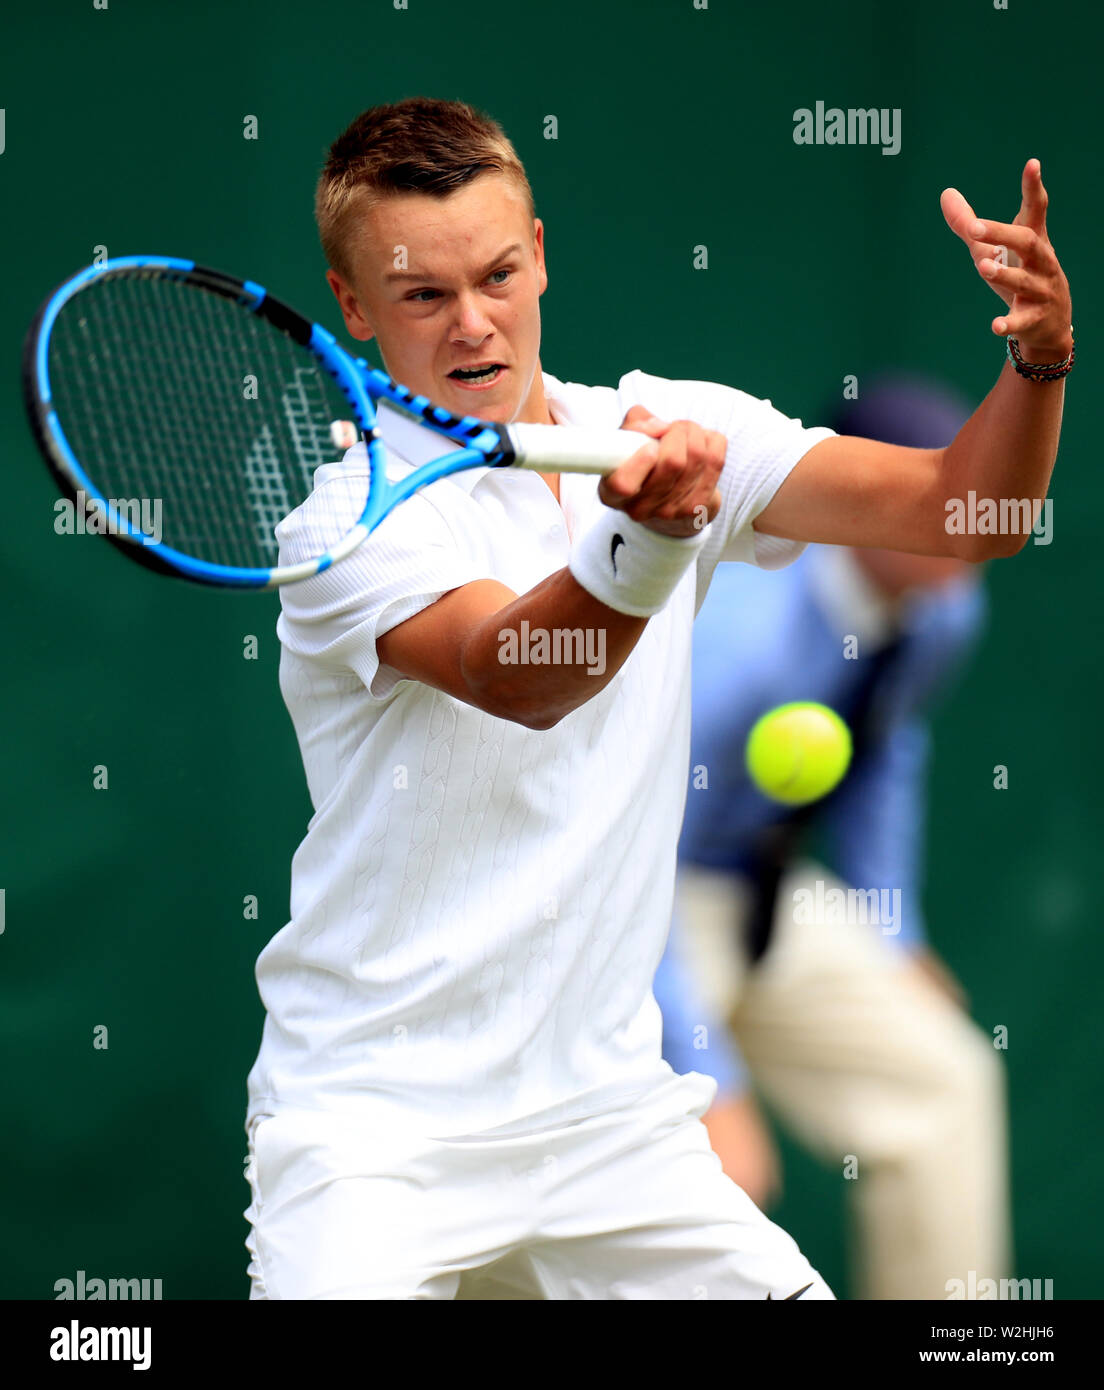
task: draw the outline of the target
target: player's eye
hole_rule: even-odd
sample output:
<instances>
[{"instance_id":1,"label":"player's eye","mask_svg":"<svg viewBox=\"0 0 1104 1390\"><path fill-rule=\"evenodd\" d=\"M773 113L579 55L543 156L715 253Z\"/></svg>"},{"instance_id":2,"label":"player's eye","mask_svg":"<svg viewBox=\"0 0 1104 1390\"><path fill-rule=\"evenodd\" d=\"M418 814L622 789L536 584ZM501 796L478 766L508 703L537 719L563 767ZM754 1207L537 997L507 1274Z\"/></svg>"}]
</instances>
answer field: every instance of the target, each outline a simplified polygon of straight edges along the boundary
<instances>
[{"instance_id":1,"label":"player's eye","mask_svg":"<svg viewBox=\"0 0 1104 1390\"><path fill-rule=\"evenodd\" d=\"M489 278L493 281L495 276L501 276L510 277L513 273L511 269L507 268L503 268L493 272ZM502 286L506 284L508 280L499 280L495 282L497 286Z\"/></svg>"},{"instance_id":2,"label":"player's eye","mask_svg":"<svg viewBox=\"0 0 1104 1390\"><path fill-rule=\"evenodd\" d=\"M406 297L411 302L425 303L430 301L420 297L426 295L435 296L440 292L430 289L425 289L414 292Z\"/></svg>"}]
</instances>

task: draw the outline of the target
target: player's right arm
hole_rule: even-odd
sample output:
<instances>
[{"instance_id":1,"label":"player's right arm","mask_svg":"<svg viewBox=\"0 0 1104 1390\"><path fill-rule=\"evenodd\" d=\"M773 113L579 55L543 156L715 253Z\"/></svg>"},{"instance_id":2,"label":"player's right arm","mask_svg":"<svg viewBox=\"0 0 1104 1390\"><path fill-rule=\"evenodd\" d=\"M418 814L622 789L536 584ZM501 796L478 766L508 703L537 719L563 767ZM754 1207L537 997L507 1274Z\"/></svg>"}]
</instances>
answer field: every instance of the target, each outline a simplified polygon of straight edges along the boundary
<instances>
[{"instance_id":1,"label":"player's right arm","mask_svg":"<svg viewBox=\"0 0 1104 1390\"><path fill-rule=\"evenodd\" d=\"M647 619L619 612L597 599L564 567L521 596L494 580L478 580L455 589L376 640L379 660L406 677L434 687L487 712L537 730L546 730L607 686L625 662L645 628ZM706 514L711 521L720 506L717 482L724 461L725 437L685 421L671 424L653 419L643 407L632 407L622 427L639 429L659 442L658 454L644 449L602 481L599 493L606 505L620 509L633 520L669 537L692 536ZM604 668L599 674L593 664L525 664L509 660L511 630L522 640L523 620L529 630L604 630Z\"/></svg>"},{"instance_id":2,"label":"player's right arm","mask_svg":"<svg viewBox=\"0 0 1104 1390\"><path fill-rule=\"evenodd\" d=\"M520 597L494 580L480 580L455 589L377 640L378 659L405 677L425 683L489 713L536 730L548 729L607 685L630 654L648 620L619 613L590 596L565 567ZM605 629L605 669L598 675L586 664L532 665L508 660L511 629L521 638L521 621L527 621L530 635L537 629Z\"/></svg>"}]
</instances>

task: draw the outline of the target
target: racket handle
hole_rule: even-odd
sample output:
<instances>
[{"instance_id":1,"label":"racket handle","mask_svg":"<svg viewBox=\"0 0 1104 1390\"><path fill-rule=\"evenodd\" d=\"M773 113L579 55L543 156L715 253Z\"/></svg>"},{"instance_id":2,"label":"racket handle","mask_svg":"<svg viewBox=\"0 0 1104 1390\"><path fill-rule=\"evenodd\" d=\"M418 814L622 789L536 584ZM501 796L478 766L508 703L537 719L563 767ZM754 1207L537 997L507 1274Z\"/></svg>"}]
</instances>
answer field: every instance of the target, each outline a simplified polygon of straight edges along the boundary
<instances>
[{"instance_id":1,"label":"racket handle","mask_svg":"<svg viewBox=\"0 0 1104 1390\"><path fill-rule=\"evenodd\" d=\"M605 474L613 471L649 442L650 437L633 430L610 430L568 425L558 426L527 423L506 425L505 430L516 453L515 466L542 472Z\"/></svg>"}]
</instances>

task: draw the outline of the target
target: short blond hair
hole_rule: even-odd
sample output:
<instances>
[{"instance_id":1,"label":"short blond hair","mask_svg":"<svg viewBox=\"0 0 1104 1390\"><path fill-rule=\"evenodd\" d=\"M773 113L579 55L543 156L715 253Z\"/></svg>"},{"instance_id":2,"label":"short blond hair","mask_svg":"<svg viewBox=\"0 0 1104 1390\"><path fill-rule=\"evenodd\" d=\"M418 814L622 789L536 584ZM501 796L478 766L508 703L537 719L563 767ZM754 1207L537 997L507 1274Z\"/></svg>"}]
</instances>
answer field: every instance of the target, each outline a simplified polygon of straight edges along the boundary
<instances>
[{"instance_id":1,"label":"short blond hair","mask_svg":"<svg viewBox=\"0 0 1104 1390\"><path fill-rule=\"evenodd\" d=\"M344 280L350 281L349 234L352 221L386 196L415 191L442 199L486 171L504 174L514 182L526 200L530 219L535 216L535 202L525 170L509 138L495 120L464 102L415 97L367 109L332 144L316 187L315 216L326 261Z\"/></svg>"}]
</instances>

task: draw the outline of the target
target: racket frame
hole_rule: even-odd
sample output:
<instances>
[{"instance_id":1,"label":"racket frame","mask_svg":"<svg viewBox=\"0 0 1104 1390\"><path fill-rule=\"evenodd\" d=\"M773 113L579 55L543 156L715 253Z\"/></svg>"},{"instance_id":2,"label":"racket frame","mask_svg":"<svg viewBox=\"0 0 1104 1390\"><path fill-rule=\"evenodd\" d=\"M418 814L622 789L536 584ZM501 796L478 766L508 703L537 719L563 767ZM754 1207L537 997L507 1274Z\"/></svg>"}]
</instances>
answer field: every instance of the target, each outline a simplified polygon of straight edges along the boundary
<instances>
[{"instance_id":1,"label":"racket frame","mask_svg":"<svg viewBox=\"0 0 1104 1390\"><path fill-rule=\"evenodd\" d=\"M109 259L74 274L47 297L29 327L23 350L23 396L35 439L61 492L76 504L80 492L107 521L107 538L132 559L159 573L220 587L267 589L306 579L325 570L355 550L389 512L417 490L441 478L477 466L500 467L513 465L537 471L607 473L627 460L646 442L638 432L529 424L498 424L470 416L457 416L399 384L361 358L351 356L326 329L308 319L252 281L240 279L185 258L135 255ZM301 349L310 352L334 380L347 401L368 450L369 482L363 513L347 533L321 556L293 565L264 568L223 565L195 557L139 532L111 506L76 456L54 409L49 371L49 337L63 308L92 284L113 277L169 279L214 294L263 319ZM387 478L385 448L377 426L375 402L383 400L457 446L454 450L423 464L394 483Z\"/></svg>"},{"instance_id":2,"label":"racket frame","mask_svg":"<svg viewBox=\"0 0 1104 1390\"><path fill-rule=\"evenodd\" d=\"M353 359L326 329L306 318L253 281L243 280L183 258L160 256L125 256L90 266L68 279L45 300L28 329L23 352L23 396L35 439L61 492L76 506L81 493L107 523L106 536L129 557L157 572L219 587L267 589L305 579L325 570L355 550L385 515L414 491L440 478L477 465L504 466L515 462L518 454L503 428L472 417L457 417L396 383L362 358ZM369 485L364 510L355 525L321 556L293 565L267 568L223 565L195 557L139 532L113 507L76 456L54 409L49 371L49 337L63 308L94 282L112 277L144 277L182 282L220 296L257 315L316 358L336 382L368 447ZM373 393L449 437L461 447L392 484L387 478L383 445L377 433Z\"/></svg>"}]
</instances>

